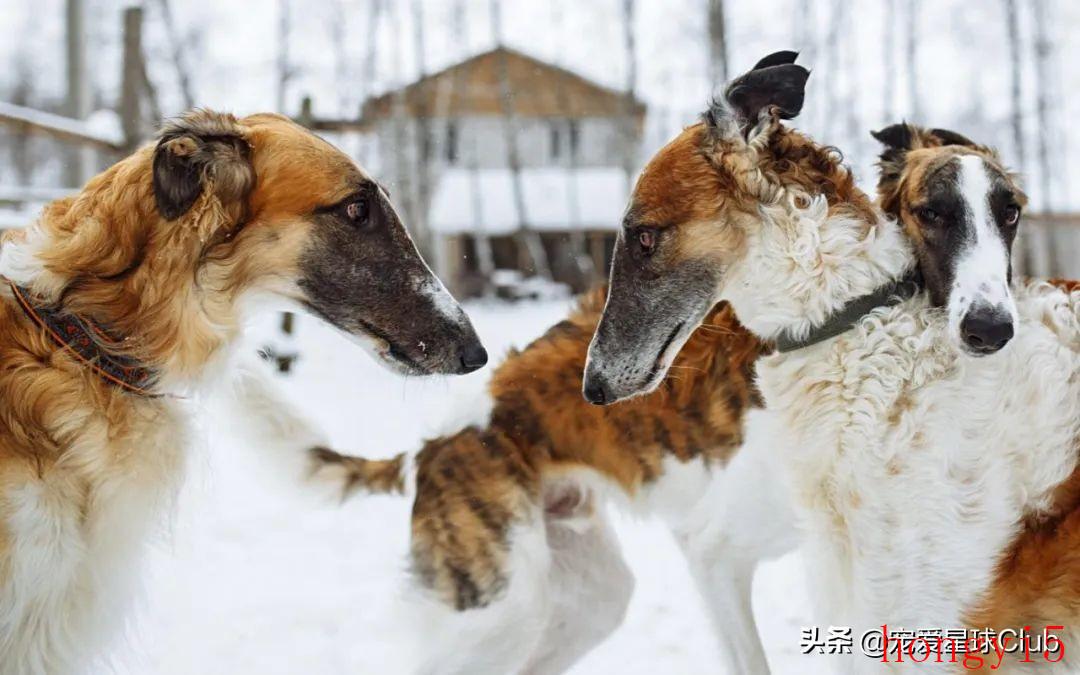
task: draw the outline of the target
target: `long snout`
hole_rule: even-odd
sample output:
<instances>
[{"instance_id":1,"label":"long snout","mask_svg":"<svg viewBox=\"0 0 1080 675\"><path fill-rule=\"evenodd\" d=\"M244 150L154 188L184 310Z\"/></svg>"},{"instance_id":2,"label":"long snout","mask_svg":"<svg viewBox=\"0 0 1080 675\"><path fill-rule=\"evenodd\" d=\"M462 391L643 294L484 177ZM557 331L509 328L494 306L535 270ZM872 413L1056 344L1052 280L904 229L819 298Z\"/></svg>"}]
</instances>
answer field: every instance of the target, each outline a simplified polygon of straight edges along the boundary
<instances>
[{"instance_id":1,"label":"long snout","mask_svg":"<svg viewBox=\"0 0 1080 675\"><path fill-rule=\"evenodd\" d=\"M488 363L488 354L466 313L443 285L432 275L418 291L423 307L414 316L405 318L405 322L414 322L413 327L403 326L403 331L409 333L415 332L410 358L430 373L455 374L467 374L483 368Z\"/></svg>"}]
</instances>

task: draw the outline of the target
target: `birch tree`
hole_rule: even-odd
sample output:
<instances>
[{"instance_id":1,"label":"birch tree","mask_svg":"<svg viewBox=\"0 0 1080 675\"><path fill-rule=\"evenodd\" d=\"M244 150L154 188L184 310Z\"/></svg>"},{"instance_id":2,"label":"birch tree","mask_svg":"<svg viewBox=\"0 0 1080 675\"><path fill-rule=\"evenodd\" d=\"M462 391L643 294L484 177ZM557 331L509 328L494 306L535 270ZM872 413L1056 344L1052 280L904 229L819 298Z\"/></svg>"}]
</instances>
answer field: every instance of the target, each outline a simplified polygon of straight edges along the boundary
<instances>
[{"instance_id":1,"label":"birch tree","mask_svg":"<svg viewBox=\"0 0 1080 675\"><path fill-rule=\"evenodd\" d=\"M710 82L714 93L724 86L728 79L729 64L728 57L725 4L724 0L707 0L707 12L709 67Z\"/></svg>"},{"instance_id":2,"label":"birch tree","mask_svg":"<svg viewBox=\"0 0 1080 675\"><path fill-rule=\"evenodd\" d=\"M910 117L917 122L922 122L922 118L918 85L917 43L918 39L918 18L920 10L920 0L907 0L907 7L905 33L906 40L905 47L905 59L907 75L909 105Z\"/></svg>"},{"instance_id":3,"label":"birch tree","mask_svg":"<svg viewBox=\"0 0 1080 675\"><path fill-rule=\"evenodd\" d=\"M509 66L506 51L503 44L502 36L500 0L490 0L491 23L497 55L496 67L499 84L499 93L507 153L507 161L511 176L514 206L518 225L515 236L519 250L525 253L535 274L546 280L552 280L552 273L542 241L537 232L530 227L525 201L517 134L517 124L510 81Z\"/></svg>"},{"instance_id":4,"label":"birch tree","mask_svg":"<svg viewBox=\"0 0 1080 675\"><path fill-rule=\"evenodd\" d=\"M885 0L885 5L883 29L883 89L882 122L889 125L895 121L895 88L897 75L896 62L896 49L897 13L896 0Z\"/></svg>"},{"instance_id":5,"label":"birch tree","mask_svg":"<svg viewBox=\"0 0 1080 675\"><path fill-rule=\"evenodd\" d=\"M195 97L192 86L192 80L188 66L184 56L184 46L176 27L169 0L158 0L158 6L169 44L169 49L179 85L181 98L185 109L192 109L195 105Z\"/></svg>"}]
</instances>

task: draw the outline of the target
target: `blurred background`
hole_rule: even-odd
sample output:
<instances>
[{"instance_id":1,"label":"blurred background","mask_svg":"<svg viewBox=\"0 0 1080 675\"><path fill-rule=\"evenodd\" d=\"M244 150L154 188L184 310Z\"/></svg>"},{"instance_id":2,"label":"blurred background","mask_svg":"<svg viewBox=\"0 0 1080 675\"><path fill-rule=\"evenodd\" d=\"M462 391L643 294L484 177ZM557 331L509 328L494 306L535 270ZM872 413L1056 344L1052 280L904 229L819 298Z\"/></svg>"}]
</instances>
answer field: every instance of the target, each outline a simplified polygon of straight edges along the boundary
<instances>
[{"instance_id":1,"label":"blurred background","mask_svg":"<svg viewBox=\"0 0 1080 675\"><path fill-rule=\"evenodd\" d=\"M0 57L7 66L0 75L0 225L17 226L29 220L41 203L65 193L154 133L161 118L197 105L243 113L273 109L291 116L339 144L388 185L427 258L458 296L532 297L581 289L602 277L631 180L650 154L699 115L711 94L767 52L794 47L814 73L804 114L793 123L842 150L865 187L872 188L877 145L867 132L900 119L953 129L999 148L1008 164L1023 175L1032 200L1018 262L1022 272L1078 276L1077 200L1071 190L1079 139L1070 122L1079 114L1080 56L1075 40L1080 4L1050 0L758 0L618 0L529 2L518 0L256 0L209 3L186 0L5 0L0 9Z\"/></svg>"},{"instance_id":2,"label":"blurred background","mask_svg":"<svg viewBox=\"0 0 1080 675\"><path fill-rule=\"evenodd\" d=\"M461 298L495 361L511 346L522 346L566 314L571 293L603 278L631 180L651 153L700 115L712 94L768 52L794 48L812 71L804 113L791 123L843 151L865 189L873 191L877 145L868 132L902 119L955 130L998 148L1032 195L1014 263L1031 274L1080 277L1080 194L1071 191L1079 171L1080 3L1067 0L543 0L143 0L0 0L0 228L26 225L45 202L69 193L98 170L151 138L161 118L198 105L238 113L278 110L328 137L386 183L428 260ZM167 675L198 673L399 673L401 633L392 613L407 562L410 505L403 499L371 498L315 507L266 468L267 451L232 433L236 420L216 418L212 407L199 416L214 433L190 457L187 482L163 542L150 552L143 603L130 635L95 672ZM453 379L403 379L382 370L328 327L272 316L251 327L249 340L283 371L283 392L325 430L335 449L378 457L418 448L422 439L452 431L483 414L490 368ZM647 517L613 514L637 586L624 626L576 666L572 673L720 675L715 640L678 548L665 527ZM814 624L802 563L794 552L759 571L753 588L757 619L774 672L808 674L833 672L831 657L802 655L800 629Z\"/></svg>"}]
</instances>

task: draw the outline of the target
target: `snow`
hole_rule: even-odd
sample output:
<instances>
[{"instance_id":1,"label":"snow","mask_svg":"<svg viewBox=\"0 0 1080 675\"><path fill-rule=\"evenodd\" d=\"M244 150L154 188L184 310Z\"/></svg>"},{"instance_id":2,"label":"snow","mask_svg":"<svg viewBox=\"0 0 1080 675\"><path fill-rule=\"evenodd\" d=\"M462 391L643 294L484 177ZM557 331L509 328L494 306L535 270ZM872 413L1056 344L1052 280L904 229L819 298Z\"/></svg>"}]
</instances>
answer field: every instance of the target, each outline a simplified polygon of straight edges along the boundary
<instances>
[{"instance_id":1,"label":"snow","mask_svg":"<svg viewBox=\"0 0 1080 675\"><path fill-rule=\"evenodd\" d=\"M621 222L621 212L627 196L627 179L623 170L616 168L580 168L572 170L551 167L521 169L525 216L535 230L599 229L612 230ZM512 173L506 169L447 169L438 179L432 204L430 223L433 230L446 234L480 231L493 235L512 233L519 225L515 205ZM478 189L481 197L477 214L475 200L469 197Z\"/></svg>"},{"instance_id":2,"label":"snow","mask_svg":"<svg viewBox=\"0 0 1080 675\"><path fill-rule=\"evenodd\" d=\"M192 453L187 482L170 526L150 555L143 581L144 597L132 634L117 648L111 671L126 675L353 673L398 674L393 657L403 628L390 621L390 608L404 576L410 504L397 497L358 498L339 506L314 500L276 471L260 450L227 433L236 423L206 411L213 438ZM463 378L403 379L385 371L341 337L312 320L300 320L297 341L303 353L292 375L280 381L285 392L326 429L335 447L380 457L418 446L420 439L455 429L482 394L491 367ZM620 630L575 667L572 673L652 674L658 672L717 675L716 652L709 623L675 544L660 523L617 516L617 527L638 582L627 620ZM825 673L826 658L802 656L799 650L800 626L809 625L809 603L797 555L766 565L755 586L755 609L775 672ZM510 345L523 345L566 313L567 300L517 304L473 303L466 308L494 357L500 357ZM273 338L274 316L253 329L252 347Z\"/></svg>"},{"instance_id":3,"label":"snow","mask_svg":"<svg viewBox=\"0 0 1080 675\"><path fill-rule=\"evenodd\" d=\"M29 125L36 128L52 131L63 136L73 136L85 138L95 143L108 146L119 147L125 142L119 128L115 115L102 111L96 113L86 120L78 120L32 108L0 101L0 117Z\"/></svg>"}]
</instances>

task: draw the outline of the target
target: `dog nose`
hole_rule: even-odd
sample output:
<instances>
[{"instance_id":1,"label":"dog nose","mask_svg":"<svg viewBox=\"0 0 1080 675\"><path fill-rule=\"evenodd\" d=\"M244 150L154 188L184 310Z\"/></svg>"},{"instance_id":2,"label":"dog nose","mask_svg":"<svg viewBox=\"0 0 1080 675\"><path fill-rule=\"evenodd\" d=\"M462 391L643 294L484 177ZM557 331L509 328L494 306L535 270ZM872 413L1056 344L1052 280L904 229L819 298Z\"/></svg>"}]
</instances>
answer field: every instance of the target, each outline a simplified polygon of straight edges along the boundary
<instances>
[{"instance_id":1,"label":"dog nose","mask_svg":"<svg viewBox=\"0 0 1080 675\"><path fill-rule=\"evenodd\" d=\"M963 320L960 327L962 339L970 349L980 354L991 354L997 352L1009 342L1015 334L1011 317L997 312L971 312Z\"/></svg>"},{"instance_id":2,"label":"dog nose","mask_svg":"<svg viewBox=\"0 0 1080 675\"><path fill-rule=\"evenodd\" d=\"M488 361L488 355L484 347L480 343L475 343L465 347L462 351L460 357L460 361L463 373L471 373L483 367Z\"/></svg>"},{"instance_id":3,"label":"dog nose","mask_svg":"<svg viewBox=\"0 0 1080 675\"><path fill-rule=\"evenodd\" d=\"M592 377L586 379L583 389L583 397L590 403L596 405L604 405L609 401L610 397L605 384L601 378L597 377Z\"/></svg>"}]
</instances>

